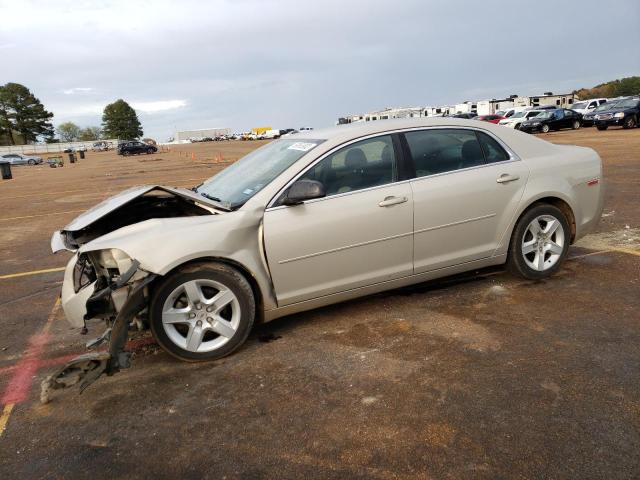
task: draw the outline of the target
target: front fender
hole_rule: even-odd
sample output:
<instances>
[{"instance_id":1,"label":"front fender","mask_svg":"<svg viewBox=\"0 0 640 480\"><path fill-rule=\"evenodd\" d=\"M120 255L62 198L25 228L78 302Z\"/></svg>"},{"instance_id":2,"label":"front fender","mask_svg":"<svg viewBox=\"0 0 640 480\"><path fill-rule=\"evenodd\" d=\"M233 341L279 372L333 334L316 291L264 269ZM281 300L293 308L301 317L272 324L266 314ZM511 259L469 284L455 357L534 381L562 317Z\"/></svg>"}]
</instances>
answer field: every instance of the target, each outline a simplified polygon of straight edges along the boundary
<instances>
[{"instance_id":1,"label":"front fender","mask_svg":"<svg viewBox=\"0 0 640 480\"><path fill-rule=\"evenodd\" d=\"M262 210L233 212L220 215L153 219L127 226L98 238L80 247L79 253L109 249L118 249L140 262L141 269L160 275L165 275L175 268L190 261L202 258L216 258L227 259L244 267L253 276L261 291L266 309L275 308L276 304L267 267L261 254L263 248L260 225L263 214Z\"/></svg>"}]
</instances>

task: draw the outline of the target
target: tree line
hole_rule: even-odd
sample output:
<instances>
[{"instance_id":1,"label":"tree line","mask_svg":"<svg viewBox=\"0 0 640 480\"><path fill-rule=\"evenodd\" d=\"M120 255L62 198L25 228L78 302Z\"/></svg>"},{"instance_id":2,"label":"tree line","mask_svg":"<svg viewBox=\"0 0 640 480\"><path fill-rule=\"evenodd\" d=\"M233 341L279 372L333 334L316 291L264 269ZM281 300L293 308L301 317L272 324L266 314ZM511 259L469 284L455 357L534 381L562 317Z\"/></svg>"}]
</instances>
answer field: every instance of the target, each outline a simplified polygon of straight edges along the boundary
<instances>
[{"instance_id":1,"label":"tree line","mask_svg":"<svg viewBox=\"0 0 640 480\"><path fill-rule=\"evenodd\" d=\"M0 86L0 145L16 145L39 141L51 142L88 141L98 140L103 138L136 139L142 136L143 129L135 111L126 101L119 99L104 108L101 127L91 126L82 128L72 122L64 122L54 129L51 121L54 114L46 110L41 101L24 85L12 82Z\"/></svg>"},{"instance_id":2,"label":"tree line","mask_svg":"<svg viewBox=\"0 0 640 480\"><path fill-rule=\"evenodd\" d=\"M607 82L596 86L592 88L583 88L572 92L577 95L579 99L584 100L595 98L612 98L624 96L640 95L640 76L633 76Z\"/></svg>"}]
</instances>

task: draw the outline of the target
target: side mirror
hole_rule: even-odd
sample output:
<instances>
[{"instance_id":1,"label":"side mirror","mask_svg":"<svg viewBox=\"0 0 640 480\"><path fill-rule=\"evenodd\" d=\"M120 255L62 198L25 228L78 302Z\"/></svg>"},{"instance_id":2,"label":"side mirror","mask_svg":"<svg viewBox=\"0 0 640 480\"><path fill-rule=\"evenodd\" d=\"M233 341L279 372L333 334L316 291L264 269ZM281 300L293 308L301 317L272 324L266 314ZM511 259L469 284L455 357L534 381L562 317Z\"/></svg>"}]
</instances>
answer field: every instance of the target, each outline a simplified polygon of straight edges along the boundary
<instances>
[{"instance_id":1,"label":"side mirror","mask_svg":"<svg viewBox=\"0 0 640 480\"><path fill-rule=\"evenodd\" d=\"M320 182L312 180L306 180L302 179L295 182L290 186L282 202L285 205L298 205L304 201L317 198L321 198L326 196L326 191L324 185Z\"/></svg>"}]
</instances>

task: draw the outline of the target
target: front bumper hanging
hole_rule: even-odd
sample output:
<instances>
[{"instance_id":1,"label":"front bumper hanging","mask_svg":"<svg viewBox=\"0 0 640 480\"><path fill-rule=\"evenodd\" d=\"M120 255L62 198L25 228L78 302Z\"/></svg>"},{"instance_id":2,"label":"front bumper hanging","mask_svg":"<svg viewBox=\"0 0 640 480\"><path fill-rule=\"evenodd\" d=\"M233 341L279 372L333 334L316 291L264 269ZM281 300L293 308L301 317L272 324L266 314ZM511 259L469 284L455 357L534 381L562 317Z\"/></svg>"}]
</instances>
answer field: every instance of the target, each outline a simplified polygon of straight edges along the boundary
<instances>
[{"instance_id":1,"label":"front bumper hanging","mask_svg":"<svg viewBox=\"0 0 640 480\"><path fill-rule=\"evenodd\" d=\"M129 324L136 314L146 307L144 288L158 276L154 274L150 274L142 280L134 287L125 303L117 315L110 329L102 336L108 338L109 344L108 350L84 354L77 357L68 362L45 379L41 385L41 403L49 403L52 390L68 388L79 383L81 393L103 374L110 376L125 368L129 368L131 353L124 350L128 337ZM88 302L98 302L111 292L123 287L130 279L138 268L138 263L134 262L131 269L124 273L117 282L94 294Z\"/></svg>"}]
</instances>

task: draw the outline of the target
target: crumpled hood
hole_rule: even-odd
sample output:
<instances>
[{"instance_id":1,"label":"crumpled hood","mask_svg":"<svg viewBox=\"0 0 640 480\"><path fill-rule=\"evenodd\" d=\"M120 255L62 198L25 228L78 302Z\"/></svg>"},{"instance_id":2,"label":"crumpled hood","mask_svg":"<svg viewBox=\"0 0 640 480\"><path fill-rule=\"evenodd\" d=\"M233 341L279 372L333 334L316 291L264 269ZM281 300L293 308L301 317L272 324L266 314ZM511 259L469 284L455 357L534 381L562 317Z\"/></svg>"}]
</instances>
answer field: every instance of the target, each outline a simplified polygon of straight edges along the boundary
<instances>
[{"instance_id":1,"label":"crumpled hood","mask_svg":"<svg viewBox=\"0 0 640 480\"><path fill-rule=\"evenodd\" d=\"M63 228L62 231L77 231L87 226L134 199L147 193L153 190L161 190L181 196L202 203L216 206L216 203L203 197L195 192L185 189L156 185L145 185L134 187L123 191L103 201L80 215Z\"/></svg>"},{"instance_id":2,"label":"crumpled hood","mask_svg":"<svg viewBox=\"0 0 640 480\"><path fill-rule=\"evenodd\" d=\"M99 238L134 224L141 224L154 219L161 220L184 217L189 218L205 216L217 216L225 209L217 202L206 198L193 191L182 188L178 188L155 185L145 185L128 189L103 201L77 217L61 230L54 233L51 240L51 248L54 253L61 250L75 251L81 246Z\"/></svg>"}]
</instances>

